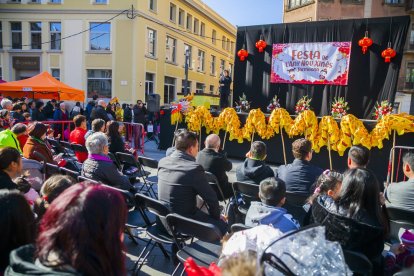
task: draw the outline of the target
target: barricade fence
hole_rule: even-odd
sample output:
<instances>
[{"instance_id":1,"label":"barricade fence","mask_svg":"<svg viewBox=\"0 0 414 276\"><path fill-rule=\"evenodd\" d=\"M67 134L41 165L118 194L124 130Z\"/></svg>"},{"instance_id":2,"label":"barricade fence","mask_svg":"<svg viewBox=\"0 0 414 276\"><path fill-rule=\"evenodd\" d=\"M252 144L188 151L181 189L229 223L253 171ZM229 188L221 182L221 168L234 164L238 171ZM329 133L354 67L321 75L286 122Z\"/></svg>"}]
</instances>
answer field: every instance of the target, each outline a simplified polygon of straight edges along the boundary
<instances>
[{"instance_id":1,"label":"barricade fence","mask_svg":"<svg viewBox=\"0 0 414 276\"><path fill-rule=\"evenodd\" d=\"M405 181L407 180L407 178L404 173L403 162L403 156L408 152L414 152L414 147L404 146L395 146L391 148L389 158L387 177L386 185L390 184L389 183Z\"/></svg>"}]
</instances>

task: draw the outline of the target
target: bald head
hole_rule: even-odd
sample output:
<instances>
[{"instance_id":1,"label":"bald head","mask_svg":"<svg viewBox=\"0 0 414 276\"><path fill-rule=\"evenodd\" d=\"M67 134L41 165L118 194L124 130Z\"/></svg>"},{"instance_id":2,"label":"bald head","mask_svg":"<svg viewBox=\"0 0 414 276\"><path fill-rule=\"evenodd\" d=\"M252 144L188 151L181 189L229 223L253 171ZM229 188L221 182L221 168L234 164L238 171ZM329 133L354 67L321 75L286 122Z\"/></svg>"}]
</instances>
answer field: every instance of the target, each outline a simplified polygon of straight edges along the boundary
<instances>
[{"instance_id":1,"label":"bald head","mask_svg":"<svg viewBox=\"0 0 414 276\"><path fill-rule=\"evenodd\" d=\"M209 149L213 149L217 151L219 151L218 150L220 146L220 137L218 135L214 134L209 134L211 135L208 135L205 141L205 147Z\"/></svg>"}]
</instances>

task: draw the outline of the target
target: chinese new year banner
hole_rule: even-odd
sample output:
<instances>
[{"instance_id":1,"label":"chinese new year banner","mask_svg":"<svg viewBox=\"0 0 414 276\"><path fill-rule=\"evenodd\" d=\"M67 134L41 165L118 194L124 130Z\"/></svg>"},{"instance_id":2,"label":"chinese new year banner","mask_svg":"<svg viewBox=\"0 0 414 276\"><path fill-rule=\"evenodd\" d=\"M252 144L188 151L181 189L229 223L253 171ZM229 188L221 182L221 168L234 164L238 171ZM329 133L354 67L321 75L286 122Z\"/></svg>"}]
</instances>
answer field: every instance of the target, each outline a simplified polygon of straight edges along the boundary
<instances>
[{"instance_id":1,"label":"chinese new year banner","mask_svg":"<svg viewBox=\"0 0 414 276\"><path fill-rule=\"evenodd\" d=\"M323 42L321 43L301 43L279 44L273 44L271 76L271 82L276 83L311 84L347 85L348 81L349 61L351 50L351 42Z\"/></svg>"}]
</instances>

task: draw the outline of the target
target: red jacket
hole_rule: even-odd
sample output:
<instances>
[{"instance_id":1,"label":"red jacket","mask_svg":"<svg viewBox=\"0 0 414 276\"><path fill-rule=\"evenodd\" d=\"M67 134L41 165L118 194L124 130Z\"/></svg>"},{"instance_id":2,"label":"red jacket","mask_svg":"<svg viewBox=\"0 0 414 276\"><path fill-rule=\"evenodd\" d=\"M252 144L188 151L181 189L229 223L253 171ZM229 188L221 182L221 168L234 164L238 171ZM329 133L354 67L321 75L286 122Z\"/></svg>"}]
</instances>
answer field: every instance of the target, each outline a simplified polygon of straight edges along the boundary
<instances>
[{"instance_id":1,"label":"red jacket","mask_svg":"<svg viewBox=\"0 0 414 276\"><path fill-rule=\"evenodd\" d=\"M29 136L24 134L22 135L17 136L17 138L20 144L20 148L23 149L29 137Z\"/></svg>"},{"instance_id":2,"label":"red jacket","mask_svg":"<svg viewBox=\"0 0 414 276\"><path fill-rule=\"evenodd\" d=\"M87 131L87 130L82 128L77 127L70 133L69 142L79 144L85 146L85 135ZM78 161L82 163L87 159L88 155L86 152L75 152L76 158L77 156Z\"/></svg>"}]
</instances>

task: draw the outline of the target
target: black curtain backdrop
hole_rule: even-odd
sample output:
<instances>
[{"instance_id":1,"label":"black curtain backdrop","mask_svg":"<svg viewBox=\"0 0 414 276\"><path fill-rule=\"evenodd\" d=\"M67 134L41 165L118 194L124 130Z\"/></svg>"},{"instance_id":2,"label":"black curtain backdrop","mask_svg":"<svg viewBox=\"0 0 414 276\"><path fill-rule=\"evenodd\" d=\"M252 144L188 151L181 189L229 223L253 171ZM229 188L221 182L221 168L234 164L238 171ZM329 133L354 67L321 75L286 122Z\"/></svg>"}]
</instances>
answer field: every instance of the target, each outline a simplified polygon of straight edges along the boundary
<instances>
[{"instance_id":1,"label":"black curtain backdrop","mask_svg":"<svg viewBox=\"0 0 414 276\"><path fill-rule=\"evenodd\" d=\"M251 108L260 108L264 111L272 98L277 95L280 100L280 104L293 115L296 102L303 96L307 95L312 98L311 105L317 116L329 115L330 107L335 97L343 97L349 102L350 108L349 113L353 114L359 118L370 118L377 101L387 100L393 103L395 95L402 55L410 20L409 16L393 17L309 22L256 26L238 27L237 34L234 76L234 102L244 93L251 102ZM272 44L279 43L330 42L336 41L352 41L348 80L348 86L324 85L299 85L270 83ZM364 56L358 42L365 34L366 29L374 43ZM391 46L398 54L387 64L381 56L382 51L386 49L389 41L391 41ZM262 33L267 45L264 53L259 53L255 45ZM241 63L236 53L244 46L249 53L248 59Z\"/></svg>"}]
</instances>

